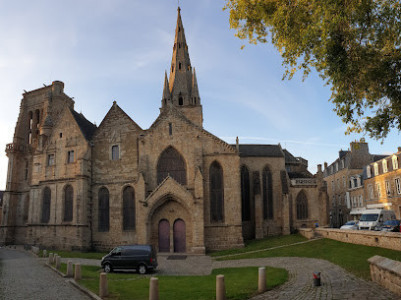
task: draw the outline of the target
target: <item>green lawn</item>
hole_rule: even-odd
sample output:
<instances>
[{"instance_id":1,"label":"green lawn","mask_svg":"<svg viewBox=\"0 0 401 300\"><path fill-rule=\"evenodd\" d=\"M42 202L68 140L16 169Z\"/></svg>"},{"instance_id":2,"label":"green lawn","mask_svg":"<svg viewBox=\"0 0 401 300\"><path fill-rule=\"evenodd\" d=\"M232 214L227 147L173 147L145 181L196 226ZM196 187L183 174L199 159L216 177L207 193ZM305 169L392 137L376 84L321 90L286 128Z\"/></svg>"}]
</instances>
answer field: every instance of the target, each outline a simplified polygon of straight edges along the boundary
<instances>
[{"instance_id":1,"label":"green lawn","mask_svg":"<svg viewBox=\"0 0 401 300\"><path fill-rule=\"evenodd\" d=\"M313 240L307 243L295 245L253 253L245 253L239 256L215 258L219 260L234 260L248 258L279 257L303 257L318 258L327 260L342 267L357 276L365 279L370 280L370 273L368 259L375 255L380 255L395 260L401 261L401 251L392 250L376 247L372 247L346 243L328 239L320 239L318 240ZM254 251L263 248L262 245L269 245L265 248L271 248L269 241L272 240L275 246L277 243L277 236L259 241L252 241L240 252L249 251ZM279 239L281 245L291 244L297 239L293 236L284 236ZM214 256L226 255L225 251L213 253Z\"/></svg>"},{"instance_id":2,"label":"green lawn","mask_svg":"<svg viewBox=\"0 0 401 300\"><path fill-rule=\"evenodd\" d=\"M248 267L244 268L216 269L209 276L160 276L154 274L159 280L159 289L160 299L169 300L210 300L215 299L216 276L220 274L225 275L226 293L227 299L232 300L237 300L248 299L252 296L257 294L258 268L254 267ZM110 273L107 275L108 281L108 285L110 296L106 299L149 299L149 287L150 275L143 276L132 273ZM82 266L82 273L83 279L78 282L98 295L100 268L91 266ZM287 270L268 267L266 268L267 286L270 289L287 281L288 275Z\"/></svg>"}]
</instances>

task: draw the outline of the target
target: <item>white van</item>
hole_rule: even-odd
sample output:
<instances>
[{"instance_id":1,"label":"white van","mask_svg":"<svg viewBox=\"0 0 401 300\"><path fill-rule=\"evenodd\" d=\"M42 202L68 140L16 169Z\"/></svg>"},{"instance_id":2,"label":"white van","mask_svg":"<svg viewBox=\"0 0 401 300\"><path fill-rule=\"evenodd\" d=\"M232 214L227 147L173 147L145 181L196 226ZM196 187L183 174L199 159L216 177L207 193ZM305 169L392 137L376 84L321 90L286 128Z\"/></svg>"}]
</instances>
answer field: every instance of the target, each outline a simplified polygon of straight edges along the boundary
<instances>
[{"instance_id":1,"label":"white van","mask_svg":"<svg viewBox=\"0 0 401 300\"><path fill-rule=\"evenodd\" d=\"M397 219L396 218L394 210L376 209L366 209L362 214L359 221L358 228L360 230L375 230L376 228L377 227L382 225L384 221Z\"/></svg>"}]
</instances>

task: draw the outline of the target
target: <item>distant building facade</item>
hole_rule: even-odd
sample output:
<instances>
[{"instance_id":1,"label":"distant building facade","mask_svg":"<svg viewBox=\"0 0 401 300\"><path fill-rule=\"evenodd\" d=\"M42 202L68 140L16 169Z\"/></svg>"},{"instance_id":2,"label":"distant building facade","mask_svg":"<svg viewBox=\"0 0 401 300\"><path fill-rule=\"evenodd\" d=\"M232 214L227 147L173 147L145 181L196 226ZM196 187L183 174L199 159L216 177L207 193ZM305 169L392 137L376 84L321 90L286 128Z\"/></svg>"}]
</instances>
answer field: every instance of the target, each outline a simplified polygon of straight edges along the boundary
<instances>
[{"instance_id":1,"label":"distant building facade","mask_svg":"<svg viewBox=\"0 0 401 300\"><path fill-rule=\"evenodd\" d=\"M394 210L396 215L397 219L401 219L401 147L399 147L397 152L391 155L383 157L383 158L367 165L365 169L364 192L366 196L366 203L368 207L381 207Z\"/></svg>"},{"instance_id":2,"label":"distant building facade","mask_svg":"<svg viewBox=\"0 0 401 300\"><path fill-rule=\"evenodd\" d=\"M339 150L339 156L334 162L329 165L325 162L324 167L324 179L327 185L327 191L329 199L329 222L332 227L340 227L348 220L353 219L351 216L351 211L353 208L352 200L358 201L354 203L355 207L355 212L358 211L357 207L362 207L359 201L363 200L359 197L364 193L357 188L361 186L362 182L360 180L358 184L358 178L362 178L361 174L365 165L369 164L383 157L379 155L373 155L369 153L368 144L364 142L352 142L348 151ZM351 184L352 196L350 196L350 183L354 181L354 188Z\"/></svg>"},{"instance_id":3,"label":"distant building facade","mask_svg":"<svg viewBox=\"0 0 401 300\"><path fill-rule=\"evenodd\" d=\"M70 249L93 249L106 250L120 244L153 244L159 252L201 254L205 251L243 246L244 239L262 238L269 235L288 234L296 228L328 223L328 197L321 167L314 176L307 171L307 160L293 156L279 145L243 145L238 142L231 146L203 128L203 112L195 70L191 64L179 9L169 77L165 74L160 113L149 129L143 129L114 102L98 128L74 110L74 102L64 91L64 84L58 81L39 89L24 93L12 143L6 147L9 163L0 234L0 243L13 244L34 244L49 248Z\"/></svg>"}]
</instances>

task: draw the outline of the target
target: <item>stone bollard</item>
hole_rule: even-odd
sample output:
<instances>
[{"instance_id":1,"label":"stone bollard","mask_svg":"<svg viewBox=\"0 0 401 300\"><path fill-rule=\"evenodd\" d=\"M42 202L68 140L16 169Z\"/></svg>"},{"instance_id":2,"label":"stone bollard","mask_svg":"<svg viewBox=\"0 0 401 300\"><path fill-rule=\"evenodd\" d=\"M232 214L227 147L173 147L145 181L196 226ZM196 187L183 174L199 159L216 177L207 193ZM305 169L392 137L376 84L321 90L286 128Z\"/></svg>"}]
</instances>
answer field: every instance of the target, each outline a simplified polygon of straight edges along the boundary
<instances>
[{"instance_id":1,"label":"stone bollard","mask_svg":"<svg viewBox=\"0 0 401 300\"><path fill-rule=\"evenodd\" d=\"M158 282L158 278L154 277L151 277L150 281L149 294L149 300L159 300L159 293Z\"/></svg>"},{"instance_id":2,"label":"stone bollard","mask_svg":"<svg viewBox=\"0 0 401 300\"><path fill-rule=\"evenodd\" d=\"M259 268L258 277L258 292L261 293L265 292L266 290L266 271L265 267L261 267Z\"/></svg>"},{"instance_id":3,"label":"stone bollard","mask_svg":"<svg viewBox=\"0 0 401 300\"><path fill-rule=\"evenodd\" d=\"M53 262L53 253L49 253L48 259L48 263L50 266Z\"/></svg>"},{"instance_id":4,"label":"stone bollard","mask_svg":"<svg viewBox=\"0 0 401 300\"><path fill-rule=\"evenodd\" d=\"M56 262L56 257L59 256L55 253L53 257L52 265L53 264L57 263Z\"/></svg>"},{"instance_id":5,"label":"stone bollard","mask_svg":"<svg viewBox=\"0 0 401 300\"><path fill-rule=\"evenodd\" d=\"M59 270L61 266L61 257L57 255L56 258L56 269Z\"/></svg>"},{"instance_id":6,"label":"stone bollard","mask_svg":"<svg viewBox=\"0 0 401 300\"><path fill-rule=\"evenodd\" d=\"M99 291L99 296L102 298L108 296L108 289L107 278L107 274L103 272L101 273L100 274Z\"/></svg>"},{"instance_id":7,"label":"stone bollard","mask_svg":"<svg viewBox=\"0 0 401 300\"><path fill-rule=\"evenodd\" d=\"M67 277L73 277L73 265L72 261L68 261L67 264Z\"/></svg>"},{"instance_id":8,"label":"stone bollard","mask_svg":"<svg viewBox=\"0 0 401 300\"><path fill-rule=\"evenodd\" d=\"M75 263L75 267L74 280L76 281L82 279L81 272L81 266L78 262L76 265Z\"/></svg>"},{"instance_id":9,"label":"stone bollard","mask_svg":"<svg viewBox=\"0 0 401 300\"><path fill-rule=\"evenodd\" d=\"M225 300L225 288L224 275L217 275L216 278L216 300Z\"/></svg>"},{"instance_id":10,"label":"stone bollard","mask_svg":"<svg viewBox=\"0 0 401 300\"><path fill-rule=\"evenodd\" d=\"M43 250L43 257L47 257L47 250Z\"/></svg>"}]
</instances>

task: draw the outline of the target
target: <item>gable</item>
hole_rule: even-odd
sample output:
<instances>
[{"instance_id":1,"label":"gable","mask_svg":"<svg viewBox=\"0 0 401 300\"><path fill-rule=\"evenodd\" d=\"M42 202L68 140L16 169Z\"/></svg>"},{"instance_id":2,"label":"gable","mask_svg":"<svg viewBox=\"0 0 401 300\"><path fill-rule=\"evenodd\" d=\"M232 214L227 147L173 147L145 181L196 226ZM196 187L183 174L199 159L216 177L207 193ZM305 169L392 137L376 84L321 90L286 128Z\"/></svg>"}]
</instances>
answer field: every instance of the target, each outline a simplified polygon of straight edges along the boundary
<instances>
[{"instance_id":1,"label":"gable","mask_svg":"<svg viewBox=\"0 0 401 300\"><path fill-rule=\"evenodd\" d=\"M61 142L65 147L76 146L84 142L88 143L88 138L90 138L94 131L96 127L91 123L81 114L77 113L66 106L62 111L57 121L52 130L52 132L48 139L47 146L46 144L45 150L55 150L56 144L60 145ZM92 124L93 126L89 125Z\"/></svg>"},{"instance_id":2,"label":"gable","mask_svg":"<svg viewBox=\"0 0 401 300\"><path fill-rule=\"evenodd\" d=\"M151 135L162 132L166 135L175 135L177 128L179 128L179 134L188 139L188 143L192 143L189 141L192 139L200 140L206 149L210 150L205 152L212 152L229 153L236 154L236 149L224 141L189 120L179 111L172 106L167 109L164 109L152 125L146 132L146 135Z\"/></svg>"},{"instance_id":3,"label":"gable","mask_svg":"<svg viewBox=\"0 0 401 300\"><path fill-rule=\"evenodd\" d=\"M114 101L112 106L106 115L97 129L94 135L93 139L105 138L105 137L110 139L110 141L117 141L120 137L121 132L126 131L135 131L139 132L143 131L141 127L136 123L117 105L115 101Z\"/></svg>"}]
</instances>

